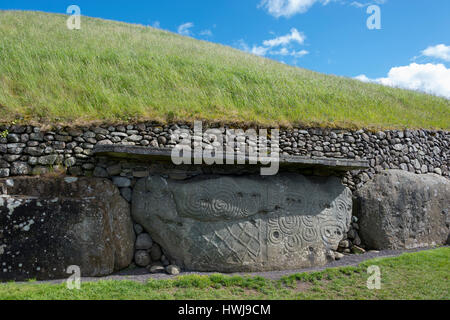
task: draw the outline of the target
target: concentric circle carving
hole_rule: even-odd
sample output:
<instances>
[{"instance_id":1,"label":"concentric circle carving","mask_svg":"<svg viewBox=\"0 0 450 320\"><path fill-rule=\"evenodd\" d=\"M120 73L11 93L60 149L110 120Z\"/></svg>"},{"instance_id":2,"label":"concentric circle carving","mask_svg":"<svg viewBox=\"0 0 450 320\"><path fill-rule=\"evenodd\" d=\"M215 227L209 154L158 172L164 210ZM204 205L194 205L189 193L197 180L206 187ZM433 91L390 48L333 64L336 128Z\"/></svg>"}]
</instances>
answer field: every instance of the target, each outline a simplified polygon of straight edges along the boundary
<instances>
[{"instance_id":1,"label":"concentric circle carving","mask_svg":"<svg viewBox=\"0 0 450 320\"><path fill-rule=\"evenodd\" d=\"M284 233L282 234L291 235L297 233L301 225L300 217L298 216L287 216L283 217L279 217L279 224L280 230Z\"/></svg>"},{"instance_id":2,"label":"concentric circle carving","mask_svg":"<svg viewBox=\"0 0 450 320\"><path fill-rule=\"evenodd\" d=\"M342 238L343 235L345 231L345 228L343 224L337 221L328 221L330 222L326 222L321 226L320 230L320 234L322 239L326 244L331 245L337 245Z\"/></svg>"},{"instance_id":3,"label":"concentric circle carving","mask_svg":"<svg viewBox=\"0 0 450 320\"><path fill-rule=\"evenodd\" d=\"M298 234L294 234L296 235L289 236L286 238L285 247L288 252L295 252L302 248L302 243L301 236Z\"/></svg>"},{"instance_id":4,"label":"concentric circle carving","mask_svg":"<svg viewBox=\"0 0 450 320\"><path fill-rule=\"evenodd\" d=\"M271 229L268 235L269 241L270 242L273 244L278 244L282 242L283 238L282 232L280 230L276 229Z\"/></svg>"},{"instance_id":5,"label":"concentric circle carving","mask_svg":"<svg viewBox=\"0 0 450 320\"><path fill-rule=\"evenodd\" d=\"M316 229L314 228L309 228L305 227L302 231L302 239L307 243L312 243L318 240L318 233Z\"/></svg>"}]
</instances>

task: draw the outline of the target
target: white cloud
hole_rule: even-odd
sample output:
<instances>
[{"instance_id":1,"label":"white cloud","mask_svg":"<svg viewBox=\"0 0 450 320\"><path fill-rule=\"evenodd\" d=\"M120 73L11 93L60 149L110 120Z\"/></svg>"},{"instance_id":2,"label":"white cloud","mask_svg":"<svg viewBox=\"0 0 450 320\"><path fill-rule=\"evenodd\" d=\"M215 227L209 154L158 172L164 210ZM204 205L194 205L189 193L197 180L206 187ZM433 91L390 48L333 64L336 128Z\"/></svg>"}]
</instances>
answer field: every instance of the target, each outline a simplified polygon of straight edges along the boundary
<instances>
[{"instance_id":1,"label":"white cloud","mask_svg":"<svg viewBox=\"0 0 450 320\"><path fill-rule=\"evenodd\" d=\"M263 44L264 46L269 47L285 46L291 43L292 42L296 42L300 44L303 44L306 38L304 34L299 32L296 28L291 28L291 33L284 36L281 36L274 39L264 41Z\"/></svg>"},{"instance_id":2,"label":"white cloud","mask_svg":"<svg viewBox=\"0 0 450 320\"><path fill-rule=\"evenodd\" d=\"M234 46L239 49L246 52L250 52L251 51L250 48L246 42L242 39L240 39L240 40L236 42Z\"/></svg>"},{"instance_id":3,"label":"white cloud","mask_svg":"<svg viewBox=\"0 0 450 320\"><path fill-rule=\"evenodd\" d=\"M282 48L278 51L272 51L271 54L286 56L290 54L290 51L286 48Z\"/></svg>"},{"instance_id":4,"label":"white cloud","mask_svg":"<svg viewBox=\"0 0 450 320\"><path fill-rule=\"evenodd\" d=\"M355 1L349 4L351 5L351 6L359 8L362 8L368 5L369 4L365 4Z\"/></svg>"},{"instance_id":5,"label":"white cloud","mask_svg":"<svg viewBox=\"0 0 450 320\"><path fill-rule=\"evenodd\" d=\"M296 51L295 49L292 49L292 44L295 43L299 44L303 44L306 38L306 36L295 28L292 28L290 33L286 35L282 36L269 40L265 40L262 45L255 45L251 48L245 41L241 39L238 43L238 47L244 51L257 55L262 56L270 55L275 56L291 56L296 58L300 58L310 53L305 50ZM280 47L277 51L273 49Z\"/></svg>"},{"instance_id":6,"label":"white cloud","mask_svg":"<svg viewBox=\"0 0 450 320\"><path fill-rule=\"evenodd\" d=\"M354 78L366 82L373 82L388 86L404 88L405 89L416 90L445 97L450 99L450 69L446 68L443 64L421 64L413 63L408 66L395 67L390 70L386 78L370 79L364 75L360 75Z\"/></svg>"},{"instance_id":7,"label":"white cloud","mask_svg":"<svg viewBox=\"0 0 450 320\"><path fill-rule=\"evenodd\" d=\"M350 5L359 8L363 8L374 4L381 5L387 2L387 0L373 0L366 3L362 3L358 1L340 0L261 0L257 8L263 7L268 13L277 18L284 17L289 18L297 14L301 14L307 12L314 4L319 3L325 6L330 3L333 2L343 5Z\"/></svg>"},{"instance_id":8,"label":"white cloud","mask_svg":"<svg viewBox=\"0 0 450 320\"><path fill-rule=\"evenodd\" d=\"M240 50L257 55L261 56L265 56L269 48L267 48L259 46L255 46L251 47L242 39L240 39L237 43L237 45L236 45Z\"/></svg>"},{"instance_id":9,"label":"white cloud","mask_svg":"<svg viewBox=\"0 0 450 320\"><path fill-rule=\"evenodd\" d=\"M207 29L208 30L204 30L199 33L201 36L211 37L213 34L211 30Z\"/></svg>"},{"instance_id":10,"label":"white cloud","mask_svg":"<svg viewBox=\"0 0 450 320\"><path fill-rule=\"evenodd\" d=\"M298 58L302 57L310 53L308 52L310 51L305 50L301 50L299 51L292 51L290 55Z\"/></svg>"},{"instance_id":11,"label":"white cloud","mask_svg":"<svg viewBox=\"0 0 450 320\"><path fill-rule=\"evenodd\" d=\"M362 75L357 76L354 78L363 82L377 82L374 80L369 79L366 75L362 74Z\"/></svg>"},{"instance_id":12,"label":"white cloud","mask_svg":"<svg viewBox=\"0 0 450 320\"><path fill-rule=\"evenodd\" d=\"M356 1L351 2L350 5L351 6L358 8L361 8L368 7L368 6L376 4L377 5L381 5L387 2L387 0L374 0L372 1L367 3L363 3Z\"/></svg>"},{"instance_id":13,"label":"white cloud","mask_svg":"<svg viewBox=\"0 0 450 320\"><path fill-rule=\"evenodd\" d=\"M443 44L441 44L434 46L430 46L426 49L422 51L422 55L429 57L441 59L446 61L450 61L450 46L447 46Z\"/></svg>"},{"instance_id":14,"label":"white cloud","mask_svg":"<svg viewBox=\"0 0 450 320\"><path fill-rule=\"evenodd\" d=\"M267 47L254 45L254 46L250 48L242 39L238 43L238 47L243 51L251 53L255 55L262 56L270 55L273 56L290 56L296 58L300 58L310 53L306 50L300 50L298 51L294 50L290 50L287 48L281 48L280 50L276 50L274 51Z\"/></svg>"},{"instance_id":15,"label":"white cloud","mask_svg":"<svg viewBox=\"0 0 450 320\"><path fill-rule=\"evenodd\" d=\"M178 33L182 35L188 36L192 35L192 34L190 29L194 27L194 24L192 22L188 22L183 24L178 27Z\"/></svg>"},{"instance_id":16,"label":"white cloud","mask_svg":"<svg viewBox=\"0 0 450 320\"><path fill-rule=\"evenodd\" d=\"M160 22L159 21L155 21L152 25L153 28L158 28L158 30L161 26L160 27Z\"/></svg>"},{"instance_id":17,"label":"white cloud","mask_svg":"<svg viewBox=\"0 0 450 320\"><path fill-rule=\"evenodd\" d=\"M334 0L262 0L259 5L259 7L264 7L268 12L268 13L277 18L284 17L288 18L296 14L305 13L311 7L316 3L321 3L325 5Z\"/></svg>"},{"instance_id":18,"label":"white cloud","mask_svg":"<svg viewBox=\"0 0 450 320\"><path fill-rule=\"evenodd\" d=\"M310 53L306 50L302 50L298 51L294 50L290 50L286 48L281 48L280 50L276 51L270 51L271 56L272 55L285 56L291 56L296 58L300 58Z\"/></svg>"},{"instance_id":19,"label":"white cloud","mask_svg":"<svg viewBox=\"0 0 450 320\"><path fill-rule=\"evenodd\" d=\"M253 48L249 51L253 54L261 56L265 56L267 53L269 49L269 48L264 47L260 46L253 46Z\"/></svg>"}]
</instances>

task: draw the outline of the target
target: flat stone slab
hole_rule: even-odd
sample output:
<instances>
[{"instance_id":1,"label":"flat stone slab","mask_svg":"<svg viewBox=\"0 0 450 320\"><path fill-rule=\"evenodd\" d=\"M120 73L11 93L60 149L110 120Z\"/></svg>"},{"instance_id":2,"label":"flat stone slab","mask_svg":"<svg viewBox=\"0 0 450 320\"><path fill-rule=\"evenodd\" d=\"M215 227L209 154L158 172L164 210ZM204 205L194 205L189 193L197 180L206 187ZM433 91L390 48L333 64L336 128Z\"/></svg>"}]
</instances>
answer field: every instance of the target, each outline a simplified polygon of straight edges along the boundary
<instances>
[{"instance_id":1,"label":"flat stone slab","mask_svg":"<svg viewBox=\"0 0 450 320\"><path fill-rule=\"evenodd\" d=\"M281 173L276 176L263 177L258 175L234 176L205 175L184 181L170 180L158 175L153 175L138 181L134 189L132 204L132 215L135 221L142 225L155 241L163 247L166 255L173 261L187 269L196 271L241 272L291 269L324 265L331 259L329 250L336 250L340 241L348 231L352 212L352 198L351 191L342 185L337 177L308 177L294 173Z\"/></svg>"},{"instance_id":2,"label":"flat stone slab","mask_svg":"<svg viewBox=\"0 0 450 320\"><path fill-rule=\"evenodd\" d=\"M333 171L348 171L365 169L369 169L369 162L366 160L361 160L330 158L315 158L296 156L290 156L280 155L279 160L280 166L293 166L301 168L312 168L327 169ZM116 158L123 158L141 160L150 160L171 162L171 157L172 149L168 148L154 148L135 146L113 145L97 145L94 149L94 155L105 156ZM229 157L224 155L223 159L226 164L228 159L236 162L236 157ZM193 164L198 157L193 154L191 158ZM245 163L249 166L249 158L248 155L245 159ZM211 158L203 157L203 160L214 160ZM263 160L268 160L267 158L263 158Z\"/></svg>"}]
</instances>

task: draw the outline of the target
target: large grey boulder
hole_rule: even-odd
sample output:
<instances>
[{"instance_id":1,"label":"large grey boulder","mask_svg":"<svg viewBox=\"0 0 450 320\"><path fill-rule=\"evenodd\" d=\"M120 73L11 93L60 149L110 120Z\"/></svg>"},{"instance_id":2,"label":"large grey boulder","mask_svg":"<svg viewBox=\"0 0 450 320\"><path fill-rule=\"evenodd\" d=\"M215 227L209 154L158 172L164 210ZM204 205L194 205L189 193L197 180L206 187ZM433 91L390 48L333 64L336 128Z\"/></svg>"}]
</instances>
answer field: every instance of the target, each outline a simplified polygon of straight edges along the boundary
<instances>
[{"instance_id":1,"label":"large grey boulder","mask_svg":"<svg viewBox=\"0 0 450 320\"><path fill-rule=\"evenodd\" d=\"M352 204L350 189L344 187L337 178L307 177L297 174L283 174L274 177L248 176L204 176L182 181L166 179L160 176L152 176L139 180L135 186L132 202L132 216L164 250L164 254L173 262L189 270L225 272L277 270L324 265L330 258L330 250L335 250L347 231L351 220Z\"/></svg>"},{"instance_id":2,"label":"large grey boulder","mask_svg":"<svg viewBox=\"0 0 450 320\"><path fill-rule=\"evenodd\" d=\"M375 178L363 186L356 194L356 214L359 219L360 237L369 248L376 249L407 249L421 247L426 247L445 244L449 236L450 216L450 180L435 174L418 175L400 170L389 170L375 176Z\"/></svg>"},{"instance_id":3,"label":"large grey boulder","mask_svg":"<svg viewBox=\"0 0 450 320\"><path fill-rule=\"evenodd\" d=\"M104 276L128 266L132 262L135 238L128 203L121 197L118 189L109 180L88 178L54 178L22 177L11 179L0 179L0 280L23 280L33 278L41 280L63 278L70 276L65 272L70 265L80 266L82 276Z\"/></svg>"}]
</instances>

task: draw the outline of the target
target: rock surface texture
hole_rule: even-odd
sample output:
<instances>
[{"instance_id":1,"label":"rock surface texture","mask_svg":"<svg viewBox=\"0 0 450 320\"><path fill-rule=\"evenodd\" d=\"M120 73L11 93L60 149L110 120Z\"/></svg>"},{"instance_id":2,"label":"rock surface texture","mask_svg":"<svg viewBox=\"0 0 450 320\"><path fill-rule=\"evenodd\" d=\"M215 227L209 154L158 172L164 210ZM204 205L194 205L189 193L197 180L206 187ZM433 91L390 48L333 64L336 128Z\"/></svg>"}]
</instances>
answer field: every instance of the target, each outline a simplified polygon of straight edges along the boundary
<instances>
[{"instance_id":1,"label":"rock surface texture","mask_svg":"<svg viewBox=\"0 0 450 320\"><path fill-rule=\"evenodd\" d=\"M406 249L446 244L450 230L450 181L435 174L418 175L398 170L389 170L376 176L359 190L356 195L356 214L359 219L360 234L364 243L371 249Z\"/></svg>"},{"instance_id":2,"label":"rock surface texture","mask_svg":"<svg viewBox=\"0 0 450 320\"><path fill-rule=\"evenodd\" d=\"M132 204L132 216L165 250L164 254L181 266L189 270L226 272L276 270L323 265L328 261L330 250L336 250L351 222L352 203L350 190L342 185L338 178L308 177L297 174L281 174L274 177L246 176L204 176L182 181L166 179L155 175L139 180L134 188Z\"/></svg>"},{"instance_id":3,"label":"rock surface texture","mask_svg":"<svg viewBox=\"0 0 450 320\"><path fill-rule=\"evenodd\" d=\"M32 178L23 177L12 179L0 179L0 268L0 280L53 279L70 277L66 272L68 267L72 265L80 266L81 276L104 276L129 266L133 258L135 237L131 220L129 204L121 197L118 189L109 180L93 178Z\"/></svg>"}]
</instances>

